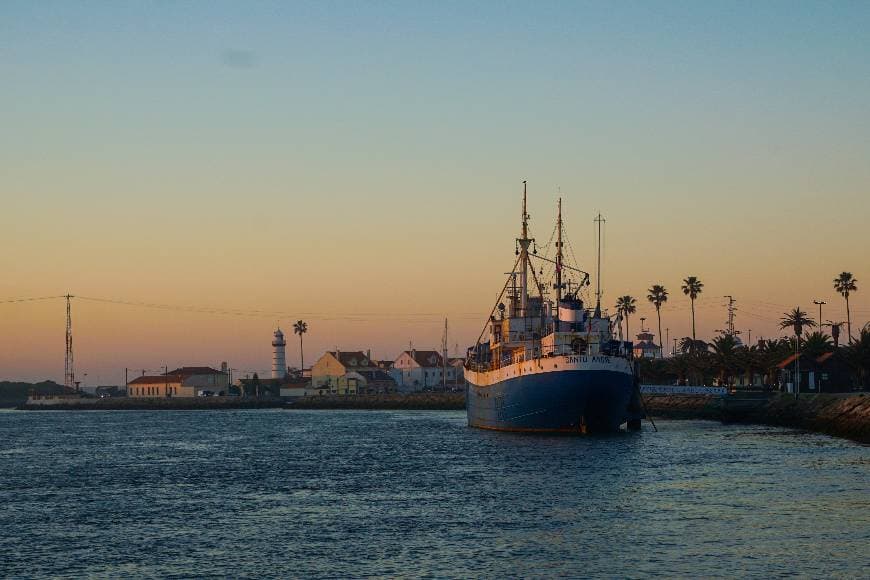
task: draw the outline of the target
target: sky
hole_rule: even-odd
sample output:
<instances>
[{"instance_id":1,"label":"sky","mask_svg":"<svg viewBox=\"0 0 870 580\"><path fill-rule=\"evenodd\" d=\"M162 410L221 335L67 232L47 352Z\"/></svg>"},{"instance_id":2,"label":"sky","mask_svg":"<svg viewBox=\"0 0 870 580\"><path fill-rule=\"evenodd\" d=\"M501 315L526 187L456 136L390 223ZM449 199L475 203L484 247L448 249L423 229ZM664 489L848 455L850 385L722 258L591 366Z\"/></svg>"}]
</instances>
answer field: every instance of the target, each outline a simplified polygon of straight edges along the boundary
<instances>
[{"instance_id":1,"label":"sky","mask_svg":"<svg viewBox=\"0 0 870 580\"><path fill-rule=\"evenodd\" d=\"M866 2L111 2L6 2L0 3L0 336L0 380L63 380L65 306L62 299L8 303L7 299L72 295L76 369L87 384L119 384L125 368L150 369L226 361L241 373L270 369L272 332L278 323L289 335L288 364L299 365L299 345L290 331L293 320L306 319L305 366L327 349L371 349L374 357L392 359L404 348L438 348L447 316L451 352L474 343L514 260L523 182L528 181L532 233L544 244L552 232L557 197L562 196L568 237L581 268L595 271L594 216L605 216L602 282L606 307L624 293L637 297L639 310L630 323L633 334L642 315L655 326L645 289L660 282L671 292L661 320L671 338L691 334L690 304L679 288L683 278L694 274L706 284L697 306L698 338L710 339L725 324L725 294L737 299L737 327L754 338L776 336L782 312L798 305L818 318L813 300L826 300L824 320L845 320L845 304L830 281L845 269L859 280L852 300L853 328L870 321L870 235L870 5Z\"/></svg>"}]
</instances>

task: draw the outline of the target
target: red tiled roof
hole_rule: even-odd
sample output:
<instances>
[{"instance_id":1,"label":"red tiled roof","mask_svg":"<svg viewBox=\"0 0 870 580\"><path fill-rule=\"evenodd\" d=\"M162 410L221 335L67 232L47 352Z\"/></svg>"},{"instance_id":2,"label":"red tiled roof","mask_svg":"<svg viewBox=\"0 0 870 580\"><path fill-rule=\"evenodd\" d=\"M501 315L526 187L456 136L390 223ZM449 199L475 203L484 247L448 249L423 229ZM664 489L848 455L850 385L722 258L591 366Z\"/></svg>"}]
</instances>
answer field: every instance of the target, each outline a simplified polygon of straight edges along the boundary
<instances>
[{"instance_id":1,"label":"red tiled roof","mask_svg":"<svg viewBox=\"0 0 870 580\"><path fill-rule=\"evenodd\" d=\"M832 352L828 352L823 354L819 357L816 360L817 363L823 363L832 357L835 354Z\"/></svg>"},{"instance_id":2,"label":"red tiled roof","mask_svg":"<svg viewBox=\"0 0 870 580\"><path fill-rule=\"evenodd\" d=\"M788 357L779 363L777 364L777 368L782 369L783 369L791 364L793 364L798 355L794 354L793 354Z\"/></svg>"}]
</instances>

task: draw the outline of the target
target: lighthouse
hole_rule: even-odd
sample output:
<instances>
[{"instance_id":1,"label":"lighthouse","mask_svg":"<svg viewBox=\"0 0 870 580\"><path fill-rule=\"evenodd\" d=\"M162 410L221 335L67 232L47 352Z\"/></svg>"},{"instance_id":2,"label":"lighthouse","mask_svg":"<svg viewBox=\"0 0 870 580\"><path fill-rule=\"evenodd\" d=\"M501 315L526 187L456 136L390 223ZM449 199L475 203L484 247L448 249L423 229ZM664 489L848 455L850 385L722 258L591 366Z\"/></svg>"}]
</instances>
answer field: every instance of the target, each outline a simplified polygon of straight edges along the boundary
<instances>
[{"instance_id":1,"label":"lighthouse","mask_svg":"<svg viewBox=\"0 0 870 580\"><path fill-rule=\"evenodd\" d=\"M273 353L271 377L273 379L283 379L286 375L286 361L285 352L286 342L283 333L279 327L275 332L272 343L273 349Z\"/></svg>"}]
</instances>

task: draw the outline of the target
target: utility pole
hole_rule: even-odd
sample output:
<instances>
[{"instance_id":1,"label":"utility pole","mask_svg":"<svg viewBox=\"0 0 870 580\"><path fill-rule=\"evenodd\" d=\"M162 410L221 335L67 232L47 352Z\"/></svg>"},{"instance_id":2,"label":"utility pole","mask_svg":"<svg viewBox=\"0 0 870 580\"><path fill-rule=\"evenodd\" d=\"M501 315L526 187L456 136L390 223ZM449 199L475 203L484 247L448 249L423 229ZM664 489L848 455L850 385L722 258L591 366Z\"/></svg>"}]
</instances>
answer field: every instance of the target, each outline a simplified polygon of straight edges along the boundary
<instances>
[{"instance_id":1,"label":"utility pole","mask_svg":"<svg viewBox=\"0 0 870 580\"><path fill-rule=\"evenodd\" d=\"M666 340L663 342L661 342L662 337L659 337L661 345L662 344L670 344L669 332L669 328L666 328Z\"/></svg>"},{"instance_id":2,"label":"utility pole","mask_svg":"<svg viewBox=\"0 0 870 580\"><path fill-rule=\"evenodd\" d=\"M672 356L676 356L677 348L677 338L674 338L673 341L673 347Z\"/></svg>"},{"instance_id":3,"label":"utility pole","mask_svg":"<svg viewBox=\"0 0 870 580\"><path fill-rule=\"evenodd\" d=\"M66 342L65 363L64 386L69 389L76 389L73 349L73 342L71 316L71 300L74 296L68 294L65 296L66 302Z\"/></svg>"},{"instance_id":4,"label":"utility pole","mask_svg":"<svg viewBox=\"0 0 870 580\"><path fill-rule=\"evenodd\" d=\"M822 306L823 306L827 304L825 301L815 300L812 302L819 307L819 318L818 320L819 326L820 329L822 325Z\"/></svg>"},{"instance_id":5,"label":"utility pole","mask_svg":"<svg viewBox=\"0 0 870 580\"><path fill-rule=\"evenodd\" d=\"M752 330L750 329L748 329L748 336L747 347L750 347L752 343L751 342L751 334Z\"/></svg>"}]
</instances>

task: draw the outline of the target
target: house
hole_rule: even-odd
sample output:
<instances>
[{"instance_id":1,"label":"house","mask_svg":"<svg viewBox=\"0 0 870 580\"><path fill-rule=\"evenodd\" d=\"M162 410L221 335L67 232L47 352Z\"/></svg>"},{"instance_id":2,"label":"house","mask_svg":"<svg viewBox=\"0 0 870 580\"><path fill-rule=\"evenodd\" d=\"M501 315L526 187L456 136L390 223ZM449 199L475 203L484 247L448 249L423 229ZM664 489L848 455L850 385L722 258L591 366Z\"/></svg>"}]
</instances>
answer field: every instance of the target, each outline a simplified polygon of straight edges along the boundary
<instances>
[{"instance_id":1,"label":"house","mask_svg":"<svg viewBox=\"0 0 870 580\"><path fill-rule=\"evenodd\" d=\"M661 348L654 341L655 334L643 329L637 336L637 340L633 346L634 358L649 358L653 359L662 357Z\"/></svg>"},{"instance_id":2,"label":"house","mask_svg":"<svg viewBox=\"0 0 870 580\"><path fill-rule=\"evenodd\" d=\"M311 381L301 377L289 378L279 386L279 395L283 398L298 398L312 394L310 391Z\"/></svg>"},{"instance_id":3,"label":"house","mask_svg":"<svg viewBox=\"0 0 870 580\"><path fill-rule=\"evenodd\" d=\"M427 390L439 390L444 388L445 378L448 390L464 383L463 359L448 359L448 364L445 369L443 356L438 352L433 350L422 350L411 349L402 352L395 360L390 373L396 382L400 392L411 392Z\"/></svg>"},{"instance_id":4,"label":"house","mask_svg":"<svg viewBox=\"0 0 870 580\"><path fill-rule=\"evenodd\" d=\"M839 349L837 351L826 353L814 358L801 353L799 362L800 372L800 392L817 393L847 392L853 390L853 377L851 368ZM777 365L780 384L785 386L787 392L794 393L794 387L797 355L792 354Z\"/></svg>"},{"instance_id":5,"label":"house","mask_svg":"<svg viewBox=\"0 0 870 580\"><path fill-rule=\"evenodd\" d=\"M128 396L140 398L149 397L195 397L202 391L208 391L216 395L225 394L229 388L228 373L209 367L183 367L158 375L143 375L134 379L128 383L127 388Z\"/></svg>"},{"instance_id":6,"label":"house","mask_svg":"<svg viewBox=\"0 0 870 580\"><path fill-rule=\"evenodd\" d=\"M843 355L841 350L838 349L833 352L825 353L816 359L818 373L817 377L819 392L823 393L842 392L852 391L854 388L854 370Z\"/></svg>"},{"instance_id":7,"label":"house","mask_svg":"<svg viewBox=\"0 0 870 580\"><path fill-rule=\"evenodd\" d=\"M320 394L352 395L370 393L395 392L395 381L371 359L370 352L354 351L328 351L321 356L311 369L311 391Z\"/></svg>"},{"instance_id":8,"label":"house","mask_svg":"<svg viewBox=\"0 0 870 580\"><path fill-rule=\"evenodd\" d=\"M448 357L448 388L458 389L465 387L464 372L465 359L461 357Z\"/></svg>"}]
</instances>

